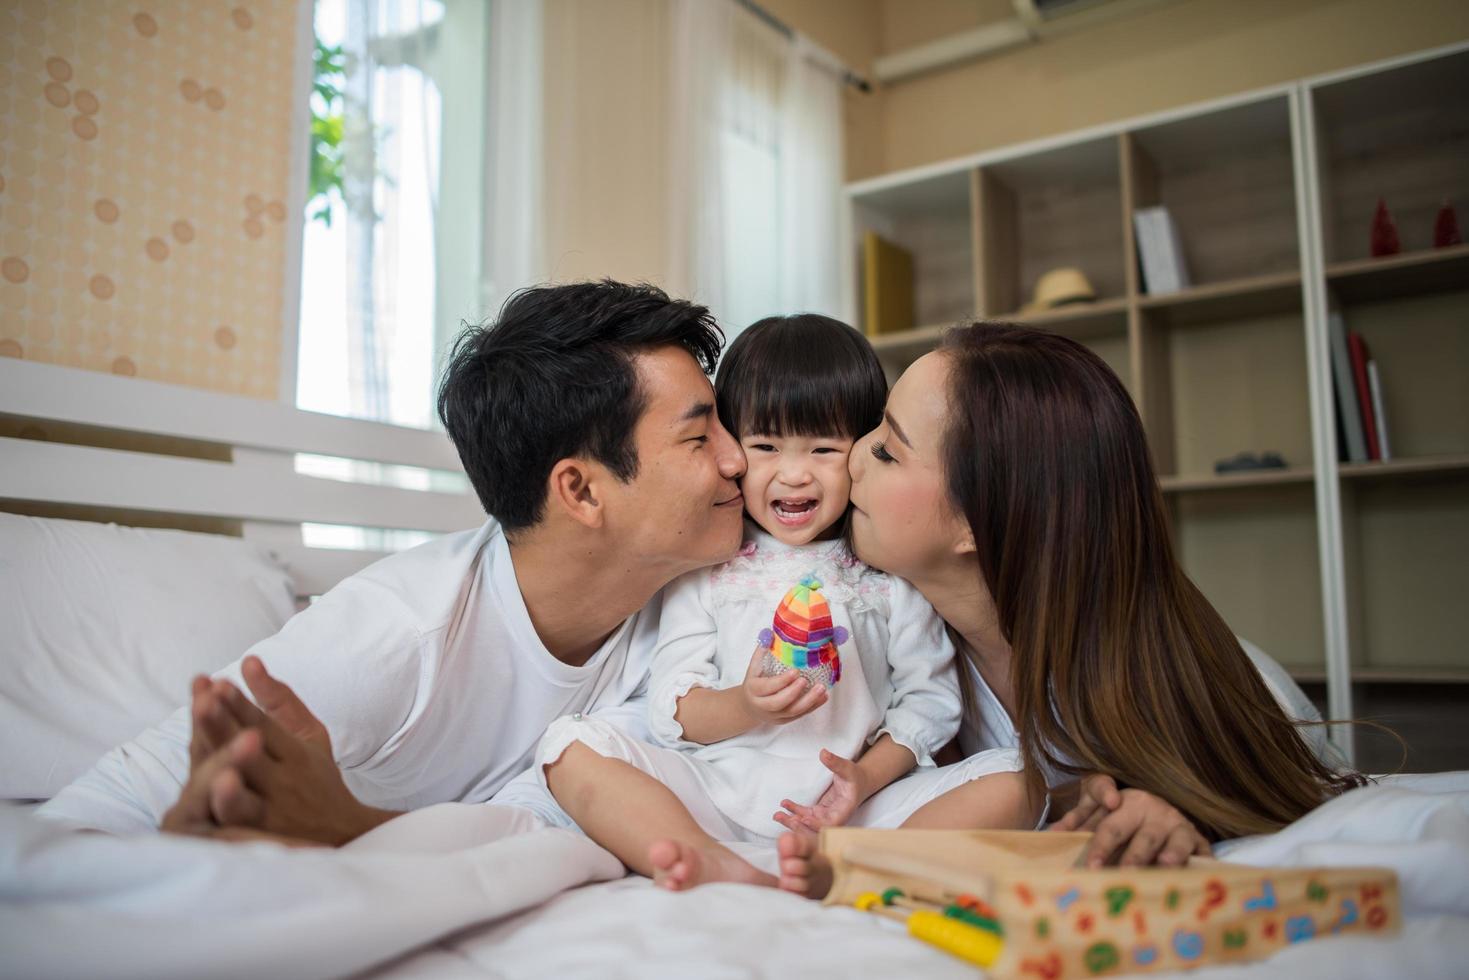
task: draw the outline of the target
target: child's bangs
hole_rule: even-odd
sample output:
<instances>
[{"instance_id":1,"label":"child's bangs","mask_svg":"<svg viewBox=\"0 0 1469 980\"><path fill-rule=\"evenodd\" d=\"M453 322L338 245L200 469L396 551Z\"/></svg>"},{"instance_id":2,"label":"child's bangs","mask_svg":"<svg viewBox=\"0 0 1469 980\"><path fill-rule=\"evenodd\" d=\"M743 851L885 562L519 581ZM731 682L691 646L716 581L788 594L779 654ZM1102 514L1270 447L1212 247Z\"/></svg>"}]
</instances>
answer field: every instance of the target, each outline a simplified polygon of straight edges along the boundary
<instances>
[{"instance_id":1,"label":"child's bangs","mask_svg":"<svg viewBox=\"0 0 1469 980\"><path fill-rule=\"evenodd\" d=\"M851 413L841 410L851 404L848 394L830 378L806 375L764 379L758 383L745 386L739 397L740 405L730 407L738 422L739 430L730 429L738 438L747 435L767 435L780 437L799 436L818 438L855 438L864 433L852 431Z\"/></svg>"},{"instance_id":2,"label":"child's bangs","mask_svg":"<svg viewBox=\"0 0 1469 980\"><path fill-rule=\"evenodd\" d=\"M725 427L737 437L756 435L857 439L878 425L886 397L886 381L881 365L867 340L853 329L833 319L812 313L768 318L753 325L733 341L720 366L715 387L719 414Z\"/></svg>"}]
</instances>

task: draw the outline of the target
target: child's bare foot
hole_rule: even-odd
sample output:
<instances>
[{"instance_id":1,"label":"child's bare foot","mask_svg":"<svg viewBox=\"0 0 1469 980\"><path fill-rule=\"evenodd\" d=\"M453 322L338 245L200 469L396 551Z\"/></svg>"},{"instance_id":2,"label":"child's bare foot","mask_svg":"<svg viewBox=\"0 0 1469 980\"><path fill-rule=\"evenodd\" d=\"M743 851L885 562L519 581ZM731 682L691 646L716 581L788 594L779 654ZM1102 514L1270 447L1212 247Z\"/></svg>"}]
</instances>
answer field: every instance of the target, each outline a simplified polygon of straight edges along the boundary
<instances>
[{"instance_id":1,"label":"child's bare foot","mask_svg":"<svg viewBox=\"0 0 1469 980\"><path fill-rule=\"evenodd\" d=\"M779 864L780 873L778 887L796 894L815 899L824 898L830 890L833 882L832 868L828 859L818 849L818 837L813 834L788 832L781 835L778 842Z\"/></svg>"},{"instance_id":2,"label":"child's bare foot","mask_svg":"<svg viewBox=\"0 0 1469 980\"><path fill-rule=\"evenodd\" d=\"M651 845L648 852L649 863L653 866L655 884L670 891L684 891L702 884L717 882L733 882L775 887L778 881L772 876L762 872L732 852L716 843L698 847L673 840L660 840Z\"/></svg>"}]
</instances>

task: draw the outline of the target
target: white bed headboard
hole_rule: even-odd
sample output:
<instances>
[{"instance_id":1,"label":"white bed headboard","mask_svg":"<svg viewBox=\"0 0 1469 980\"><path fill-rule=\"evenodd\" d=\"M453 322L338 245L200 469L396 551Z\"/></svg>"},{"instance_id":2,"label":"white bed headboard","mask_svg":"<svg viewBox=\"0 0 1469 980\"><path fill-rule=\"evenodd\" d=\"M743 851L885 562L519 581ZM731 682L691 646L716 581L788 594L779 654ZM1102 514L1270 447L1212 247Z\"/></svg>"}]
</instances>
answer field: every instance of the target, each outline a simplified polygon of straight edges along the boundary
<instances>
[{"instance_id":1,"label":"white bed headboard","mask_svg":"<svg viewBox=\"0 0 1469 980\"><path fill-rule=\"evenodd\" d=\"M105 514L128 513L237 520L244 536L268 546L288 568L301 596L320 594L384 553L307 547L300 532L303 522L445 532L475 527L485 519L474 493L421 490L320 478L295 472L297 452L462 473L456 452L447 437L439 433L306 412L277 403L77 369L0 357L0 414L33 438L0 434L0 510L23 510L26 505L62 505ZM156 450L170 439L207 444L206 459ZM73 433L69 441L47 441L47 425ZM149 449L107 448L141 444Z\"/></svg>"}]
</instances>

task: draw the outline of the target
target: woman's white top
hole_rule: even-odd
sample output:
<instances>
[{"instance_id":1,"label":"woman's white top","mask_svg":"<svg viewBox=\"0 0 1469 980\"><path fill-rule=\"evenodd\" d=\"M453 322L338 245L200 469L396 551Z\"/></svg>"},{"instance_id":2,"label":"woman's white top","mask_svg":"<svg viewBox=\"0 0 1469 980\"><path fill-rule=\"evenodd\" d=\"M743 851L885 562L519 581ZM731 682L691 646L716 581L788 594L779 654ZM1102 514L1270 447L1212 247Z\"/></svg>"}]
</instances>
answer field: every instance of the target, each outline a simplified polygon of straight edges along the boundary
<instances>
[{"instance_id":1,"label":"woman's white top","mask_svg":"<svg viewBox=\"0 0 1469 980\"><path fill-rule=\"evenodd\" d=\"M1019 736L1011 717L969 658L961 656L973 693L972 704L967 705L959 736L960 746L966 757L993 748L1019 748ZM1287 716L1298 722L1319 724L1321 716L1313 704L1283 667L1255 645L1241 638L1241 646L1254 664L1262 679ZM1326 725L1308 724L1299 729L1308 746L1322 762L1333 768L1344 766L1344 760L1334 745L1327 738ZM1065 773L1053 772L1048 774L1048 785L1053 788L1076 778Z\"/></svg>"},{"instance_id":2,"label":"woman's white top","mask_svg":"<svg viewBox=\"0 0 1469 980\"><path fill-rule=\"evenodd\" d=\"M911 751L920 766L932 766L932 755L956 735L962 711L953 649L940 617L910 584L859 563L839 540L791 547L751 526L741 555L723 565L690 573L668 587L649 682L649 726L655 741L687 752L696 763L713 803L732 821L765 837L781 829L770 818L784 798L812 804L831 783L831 773L818 761L821 748L853 759L884 732ZM834 624L850 634L838 648L842 672L825 705L786 725L762 725L736 737L705 746L685 739L675 716L678 700L696 686L719 690L742 685L762 630L769 630L784 595L808 575L818 578Z\"/></svg>"}]
</instances>

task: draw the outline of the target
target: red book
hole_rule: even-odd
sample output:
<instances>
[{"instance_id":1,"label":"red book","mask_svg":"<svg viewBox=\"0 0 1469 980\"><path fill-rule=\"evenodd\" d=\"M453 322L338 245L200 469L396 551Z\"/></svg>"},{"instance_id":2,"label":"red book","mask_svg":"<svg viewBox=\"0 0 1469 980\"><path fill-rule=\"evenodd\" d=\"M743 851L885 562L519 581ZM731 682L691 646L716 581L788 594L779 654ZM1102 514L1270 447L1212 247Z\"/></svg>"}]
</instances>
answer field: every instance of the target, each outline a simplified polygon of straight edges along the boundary
<instances>
[{"instance_id":1,"label":"red book","mask_svg":"<svg viewBox=\"0 0 1469 980\"><path fill-rule=\"evenodd\" d=\"M1372 404L1367 368L1367 363L1370 358L1368 347L1362 337L1354 331L1349 331L1347 336L1353 373L1368 451L1369 460L1377 461L1381 459L1380 446Z\"/></svg>"}]
</instances>

